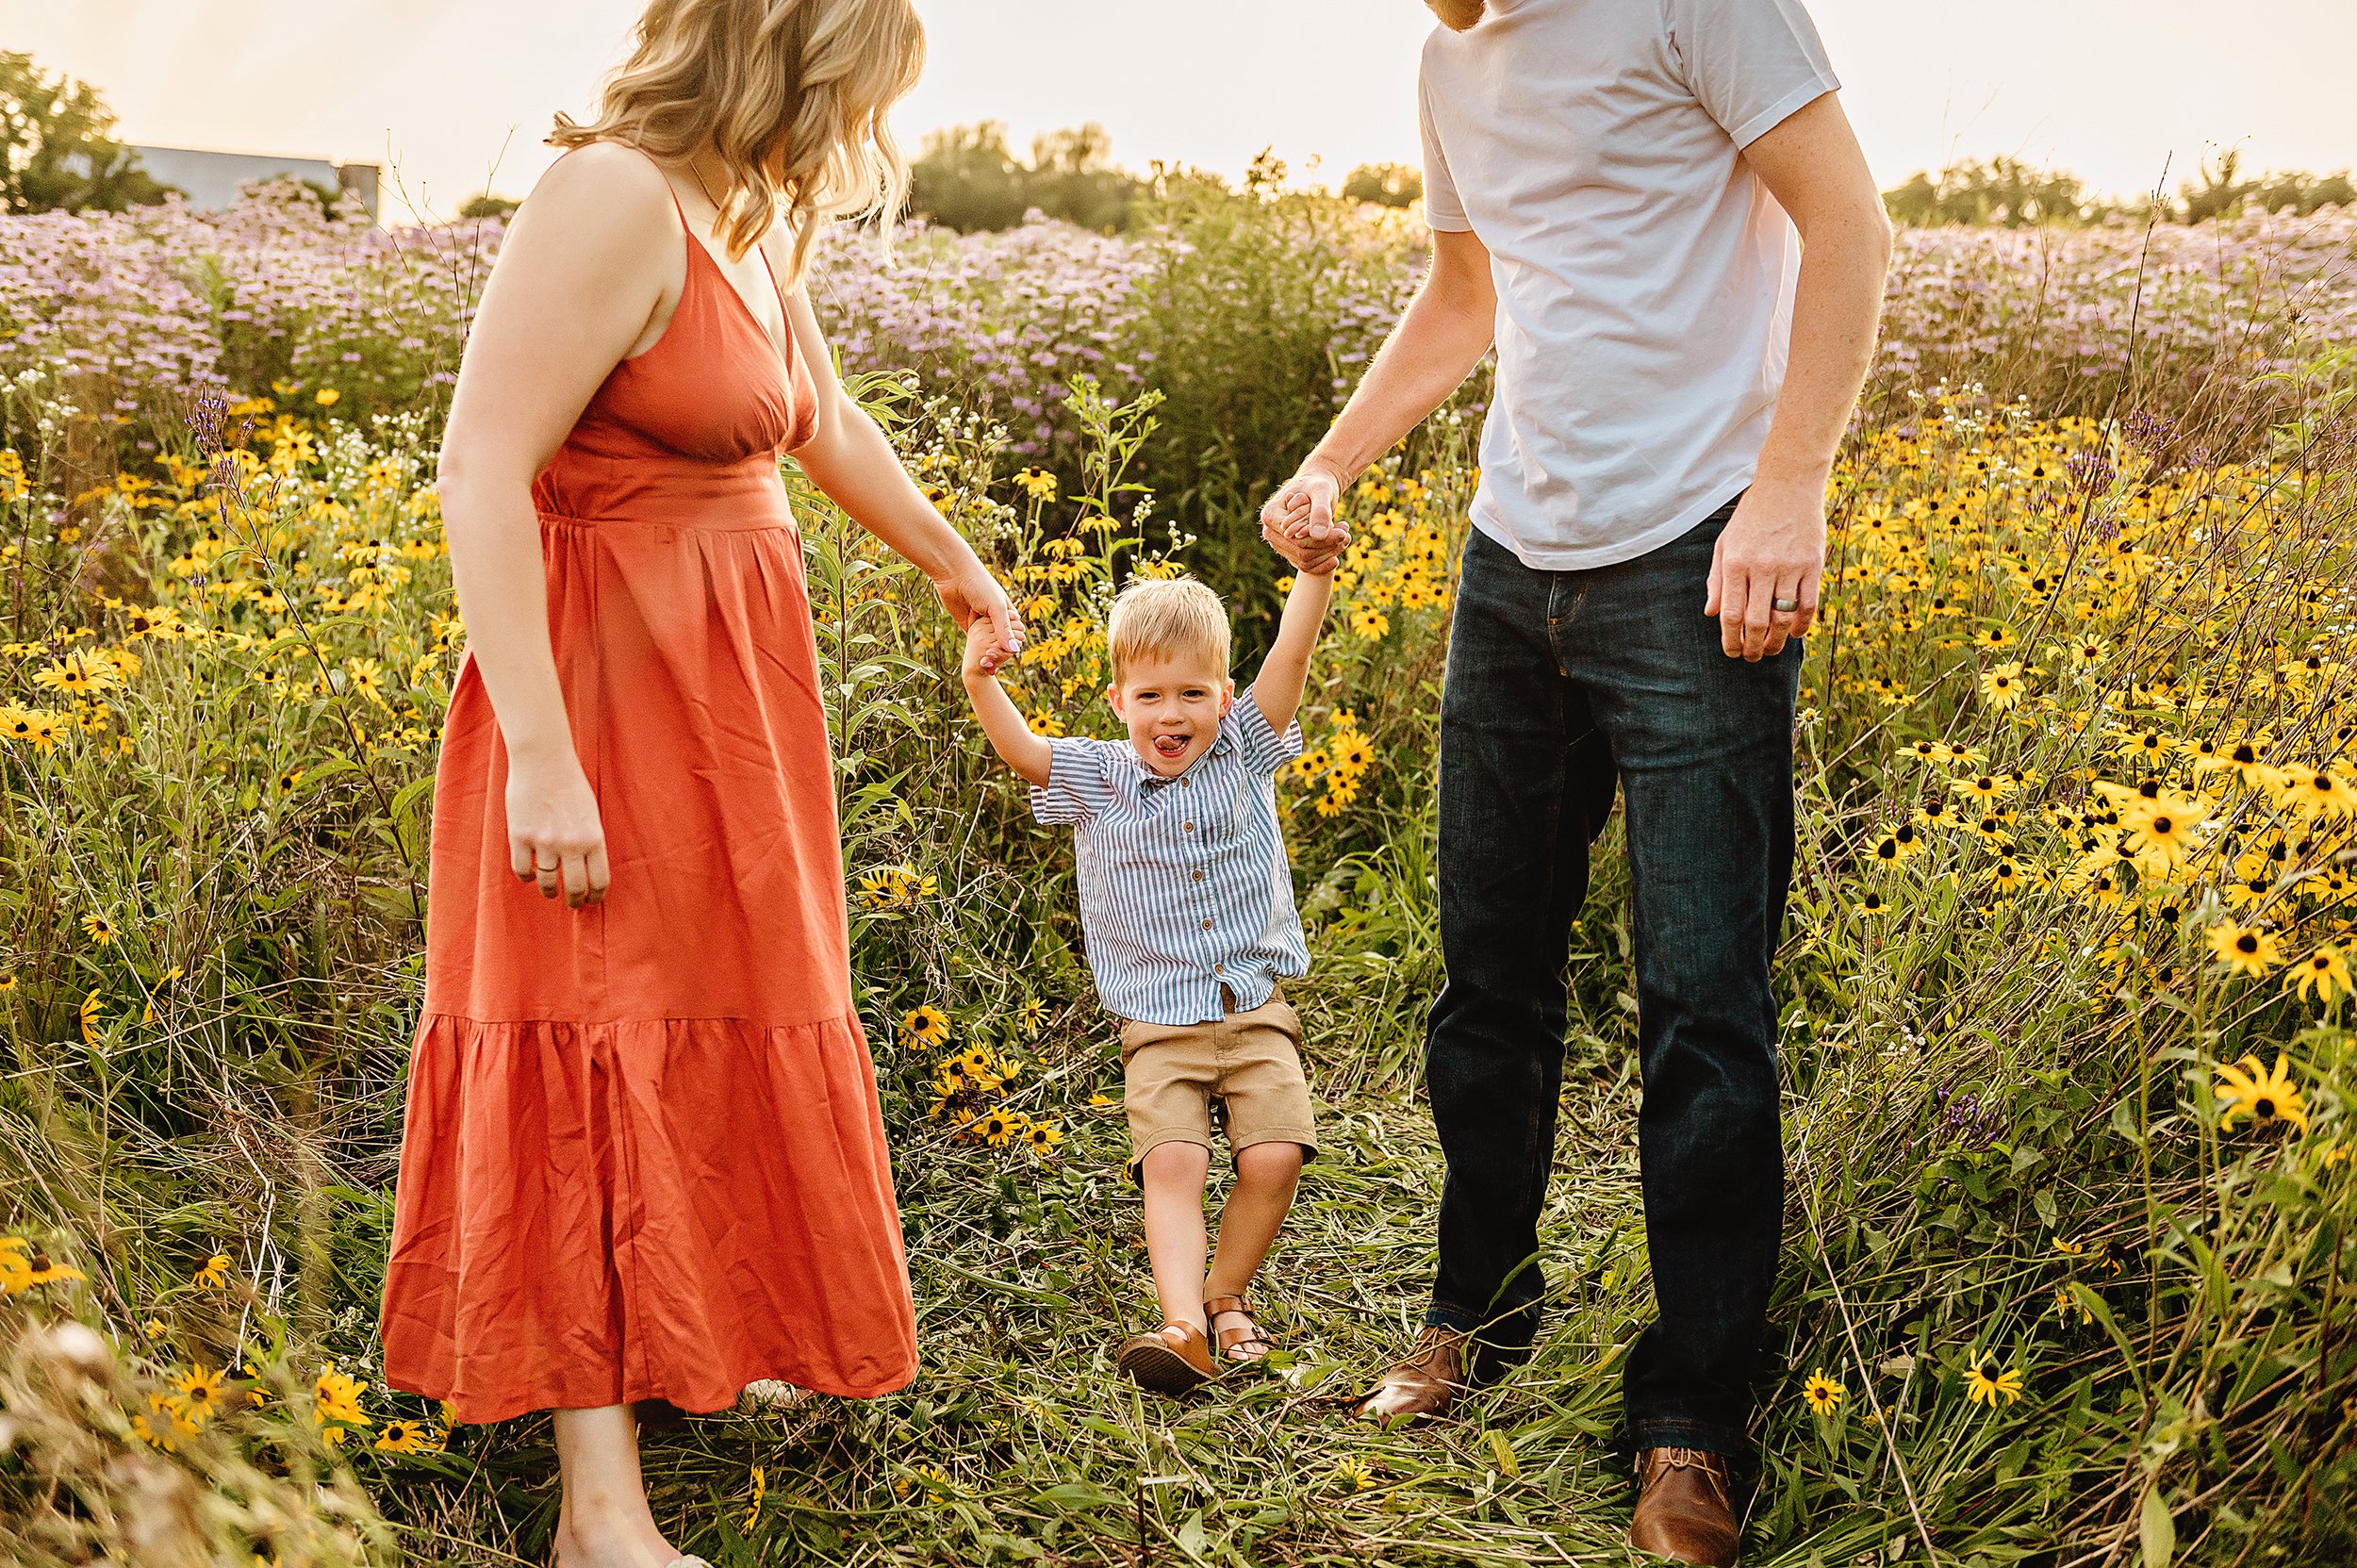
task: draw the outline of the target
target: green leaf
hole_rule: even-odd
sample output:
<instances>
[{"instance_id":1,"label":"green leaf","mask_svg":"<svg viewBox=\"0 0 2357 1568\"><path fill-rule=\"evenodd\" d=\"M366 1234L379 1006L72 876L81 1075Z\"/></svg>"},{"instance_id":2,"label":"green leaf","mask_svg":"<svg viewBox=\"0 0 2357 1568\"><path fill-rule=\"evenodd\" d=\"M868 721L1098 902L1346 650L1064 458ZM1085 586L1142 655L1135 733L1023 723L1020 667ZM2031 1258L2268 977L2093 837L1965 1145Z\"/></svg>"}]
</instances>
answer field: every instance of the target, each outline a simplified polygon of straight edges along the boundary
<instances>
[{"instance_id":1,"label":"green leaf","mask_svg":"<svg viewBox=\"0 0 2357 1568\"><path fill-rule=\"evenodd\" d=\"M1207 1537L1202 1510L1198 1508L1188 1516L1176 1534L1177 1545L1190 1557L1200 1560L1204 1557L1207 1544Z\"/></svg>"},{"instance_id":2,"label":"green leaf","mask_svg":"<svg viewBox=\"0 0 2357 1568\"><path fill-rule=\"evenodd\" d=\"M1485 1435L1500 1473L1508 1477L1519 1478L1522 1474L1517 1456L1509 1439L1503 1430L1492 1428Z\"/></svg>"},{"instance_id":3,"label":"green leaf","mask_svg":"<svg viewBox=\"0 0 2357 1568\"><path fill-rule=\"evenodd\" d=\"M2176 1532L2172 1515L2163 1498L2160 1487L2156 1480L2147 1491L2142 1505L2139 1528L2144 1568L2168 1568L2176 1544Z\"/></svg>"},{"instance_id":4,"label":"green leaf","mask_svg":"<svg viewBox=\"0 0 2357 1568\"><path fill-rule=\"evenodd\" d=\"M2134 1145L2142 1145L2143 1135L2137 1126L2133 1109L2126 1098L2115 1102L2110 1118L2110 1125L2122 1138Z\"/></svg>"}]
</instances>

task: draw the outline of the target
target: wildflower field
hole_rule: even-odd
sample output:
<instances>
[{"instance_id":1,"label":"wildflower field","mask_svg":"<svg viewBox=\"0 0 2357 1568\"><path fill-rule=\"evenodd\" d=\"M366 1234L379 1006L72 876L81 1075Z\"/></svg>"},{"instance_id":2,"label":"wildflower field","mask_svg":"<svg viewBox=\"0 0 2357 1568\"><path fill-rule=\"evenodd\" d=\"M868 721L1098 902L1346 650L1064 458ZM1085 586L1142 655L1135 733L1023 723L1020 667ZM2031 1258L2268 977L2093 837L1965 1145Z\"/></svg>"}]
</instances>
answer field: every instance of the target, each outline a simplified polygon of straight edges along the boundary
<instances>
[{"instance_id":1,"label":"wildflower field","mask_svg":"<svg viewBox=\"0 0 2357 1568\"><path fill-rule=\"evenodd\" d=\"M2349 1025L2357 938L2357 462L2347 346L2357 328L2357 214L2154 229L1921 231L1904 238L1883 360L1835 481L1828 602L1803 676L1801 861L1780 964L1791 1205L1761 1397L1746 1561L1766 1564L2334 1564L2357 1559L2357 1064ZM420 956L430 779L442 707L463 650L432 482L438 409L497 230L371 231L265 193L227 215L0 219L0 1533L10 1563L541 1562L557 1503L546 1419L458 1429L377 1377L374 1324ZM1173 1404L1117 1380L1105 1346L1153 1310L1118 1117L1119 1065L1080 959L1067 858L964 717L954 636L928 588L787 472L802 517L839 768L855 969L895 1150L927 1362L901 1395L753 1409L651 1434L647 1467L666 1529L715 1563L1617 1563L1630 1487L1613 1445L1619 1358L1650 1308L1635 1155L1635 1006L1618 830L1607 830L1576 947L1544 1345L1534 1366L1437 1428L1385 1432L1346 1419L1346 1400L1420 1321L1441 1167L1417 1091L1422 1012L1439 983L1431 839L1438 685L1482 388L1477 382L1348 498L1356 533L1303 713L1310 750L1279 784L1315 968L1296 989L1328 1142L1261 1286L1285 1346L1271 1369ZM832 239L814 289L846 363L933 497L1004 573L1037 633L1014 685L1037 725L1108 734L1101 609L1128 574L1195 569L1235 597L1248 659L1281 568L1251 537L1257 493L1321 428L1410 289L1421 259L1404 220L1257 187L1120 239L1039 223L998 236Z\"/></svg>"}]
</instances>

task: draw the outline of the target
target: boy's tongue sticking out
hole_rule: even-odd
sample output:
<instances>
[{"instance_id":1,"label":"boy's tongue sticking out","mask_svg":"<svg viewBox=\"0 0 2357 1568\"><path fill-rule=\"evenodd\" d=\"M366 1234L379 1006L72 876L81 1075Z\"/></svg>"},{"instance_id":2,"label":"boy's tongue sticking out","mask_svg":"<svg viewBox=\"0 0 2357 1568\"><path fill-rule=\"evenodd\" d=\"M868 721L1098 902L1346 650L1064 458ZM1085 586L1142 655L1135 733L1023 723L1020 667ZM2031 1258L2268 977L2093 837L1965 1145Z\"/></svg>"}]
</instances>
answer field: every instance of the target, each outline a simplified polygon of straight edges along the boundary
<instances>
[{"instance_id":1,"label":"boy's tongue sticking out","mask_svg":"<svg viewBox=\"0 0 2357 1568\"><path fill-rule=\"evenodd\" d=\"M1193 764L1216 737L1221 723L1233 702L1233 683L1208 652L1131 657L1119 679L1108 688L1108 699L1128 728L1131 744L1147 768L1157 776L1175 777Z\"/></svg>"}]
</instances>

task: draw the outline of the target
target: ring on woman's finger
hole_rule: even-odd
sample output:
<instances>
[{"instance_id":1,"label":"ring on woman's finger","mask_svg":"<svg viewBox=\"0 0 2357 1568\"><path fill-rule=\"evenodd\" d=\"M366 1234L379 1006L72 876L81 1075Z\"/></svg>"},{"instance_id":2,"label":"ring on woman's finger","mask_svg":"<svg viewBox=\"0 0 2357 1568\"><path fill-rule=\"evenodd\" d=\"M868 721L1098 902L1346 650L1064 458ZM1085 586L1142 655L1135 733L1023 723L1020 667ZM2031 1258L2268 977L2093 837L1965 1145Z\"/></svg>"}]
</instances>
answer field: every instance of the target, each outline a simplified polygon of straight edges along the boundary
<instances>
[{"instance_id":1,"label":"ring on woman's finger","mask_svg":"<svg viewBox=\"0 0 2357 1568\"><path fill-rule=\"evenodd\" d=\"M1798 612L1799 604L1797 598L1786 597L1776 597L1772 602L1772 607L1774 612L1782 614L1791 614Z\"/></svg>"}]
</instances>

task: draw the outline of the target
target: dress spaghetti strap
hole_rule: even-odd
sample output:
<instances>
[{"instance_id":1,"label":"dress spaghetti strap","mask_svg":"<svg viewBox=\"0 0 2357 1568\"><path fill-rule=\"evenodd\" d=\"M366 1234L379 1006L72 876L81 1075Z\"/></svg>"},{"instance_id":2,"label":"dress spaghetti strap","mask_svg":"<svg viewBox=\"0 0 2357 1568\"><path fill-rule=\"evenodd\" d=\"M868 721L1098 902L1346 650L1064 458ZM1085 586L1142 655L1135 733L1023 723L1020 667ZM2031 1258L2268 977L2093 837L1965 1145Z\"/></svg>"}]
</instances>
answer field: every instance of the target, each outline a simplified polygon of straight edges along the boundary
<instances>
[{"instance_id":1,"label":"dress spaghetti strap","mask_svg":"<svg viewBox=\"0 0 2357 1568\"><path fill-rule=\"evenodd\" d=\"M781 322L784 334L783 346L770 339L782 358L790 364L800 355L791 311L766 245L757 242L755 248L759 251L781 312ZM663 180L680 222L684 240L690 245L706 251L706 258L710 260L709 248L703 245L687 221L677 189L661 164L642 148L634 143L617 140L615 144L627 147L648 160ZM734 292L734 286L722 277L721 284ZM691 256L688 268L691 277L694 270ZM750 306L746 306L746 315L751 317ZM739 304L744 303L740 293ZM765 338L768 336L763 328Z\"/></svg>"}]
</instances>

